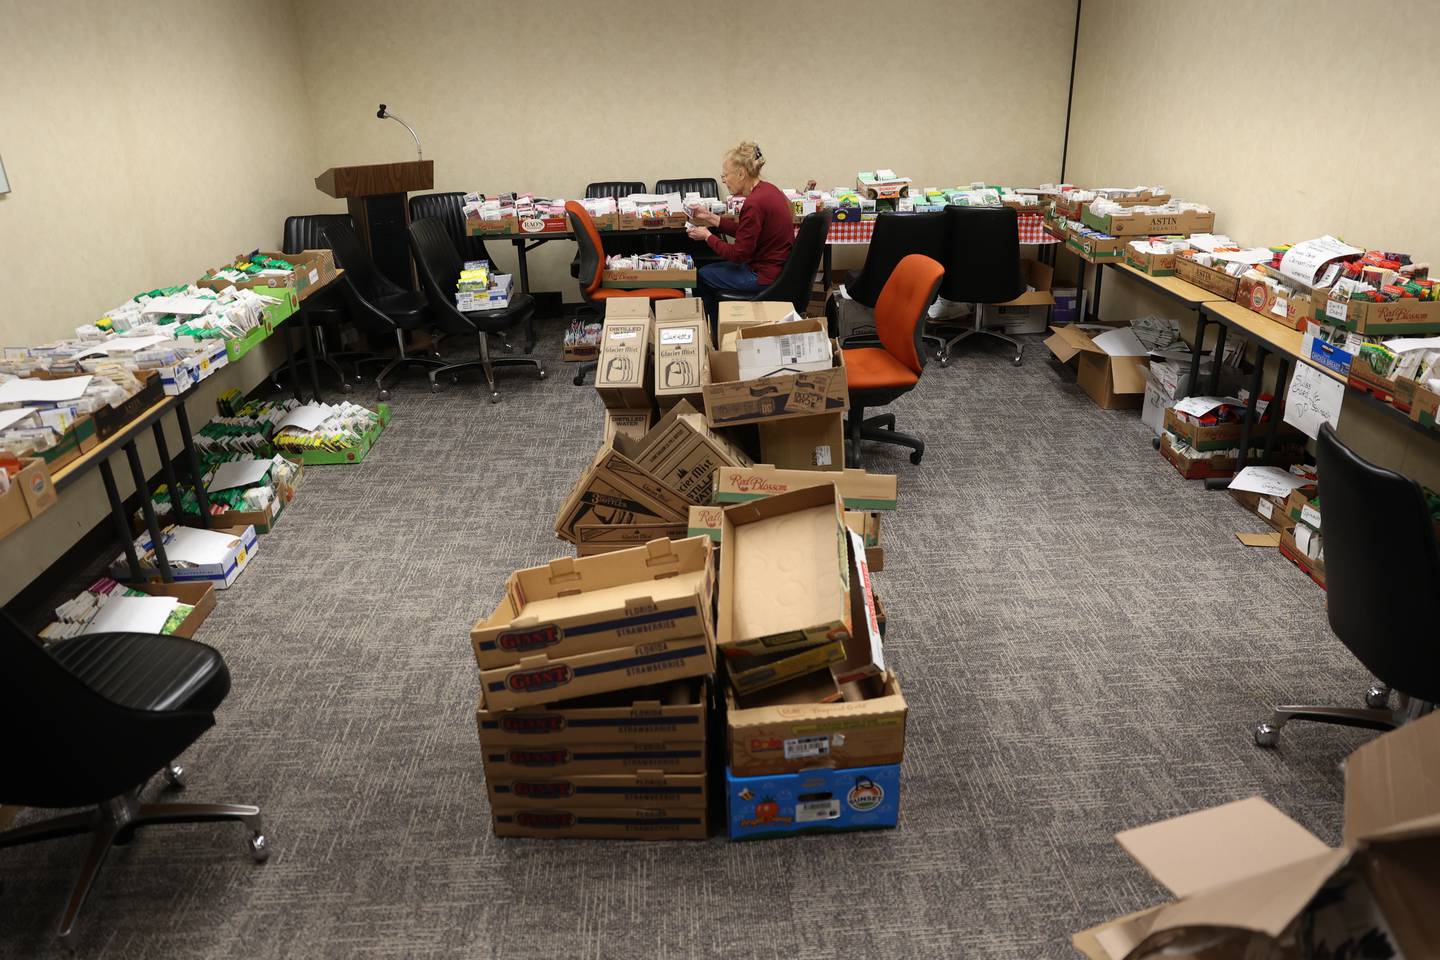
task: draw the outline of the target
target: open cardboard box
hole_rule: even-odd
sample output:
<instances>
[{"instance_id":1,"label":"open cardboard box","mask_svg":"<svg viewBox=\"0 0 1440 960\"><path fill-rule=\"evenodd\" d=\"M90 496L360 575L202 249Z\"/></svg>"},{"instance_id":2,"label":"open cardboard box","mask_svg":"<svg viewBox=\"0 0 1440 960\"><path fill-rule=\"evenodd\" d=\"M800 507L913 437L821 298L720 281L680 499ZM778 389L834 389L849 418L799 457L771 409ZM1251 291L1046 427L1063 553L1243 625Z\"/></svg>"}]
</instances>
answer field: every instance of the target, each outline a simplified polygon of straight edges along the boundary
<instances>
[{"instance_id":1,"label":"open cardboard box","mask_svg":"<svg viewBox=\"0 0 1440 960\"><path fill-rule=\"evenodd\" d=\"M192 640L199 627L214 609L216 604L213 585L204 582L194 583L172 582L174 583L145 583L128 585L128 589L134 589L152 596L174 597L182 603L191 605L193 609L171 635Z\"/></svg>"},{"instance_id":2,"label":"open cardboard box","mask_svg":"<svg viewBox=\"0 0 1440 960\"><path fill-rule=\"evenodd\" d=\"M714 652L709 623L706 617L703 632L691 637L661 640L631 638L622 645L589 652L566 654L539 654L524 656L515 664L480 670L482 695L486 706L492 710L541 705L561 699L624 689L648 682L703 676L714 671Z\"/></svg>"},{"instance_id":3,"label":"open cardboard box","mask_svg":"<svg viewBox=\"0 0 1440 960\"><path fill-rule=\"evenodd\" d=\"M0 538L4 537L47 510L57 502L58 496L50 477L50 473L44 461L38 458L20 458L22 465L20 472L12 478L8 490L0 496Z\"/></svg>"},{"instance_id":4,"label":"open cardboard box","mask_svg":"<svg viewBox=\"0 0 1440 960\"><path fill-rule=\"evenodd\" d=\"M490 711L481 700L476 707L476 731L483 746L564 746L591 743L676 743L705 741L708 695L704 678L691 678L558 702L541 707L504 711Z\"/></svg>"},{"instance_id":5,"label":"open cardboard box","mask_svg":"<svg viewBox=\"0 0 1440 960\"><path fill-rule=\"evenodd\" d=\"M762 459L782 469L814 470L830 472L844 470L844 456L845 433L844 415L838 412L807 417L795 417L772 421L765 421L758 424Z\"/></svg>"},{"instance_id":6,"label":"open cardboard box","mask_svg":"<svg viewBox=\"0 0 1440 960\"><path fill-rule=\"evenodd\" d=\"M832 365L829 369L780 374L749 380L740 380L738 355L735 351L713 350L710 357L710 382L703 389L706 416L711 426L730 426L767 420L846 411L849 407L848 384L843 350L832 340ZM826 329L823 320L804 319L790 322L801 332ZM739 331L738 338L768 336L771 326L752 326Z\"/></svg>"},{"instance_id":7,"label":"open cardboard box","mask_svg":"<svg viewBox=\"0 0 1440 960\"><path fill-rule=\"evenodd\" d=\"M1335 850L1257 796L1120 833L1116 840L1147 872L1176 896L1173 902L1077 934L1073 942L1091 960L1123 960L1153 955L1162 948L1179 957L1181 943L1218 940L1218 934L1233 932L1232 940L1203 954L1209 960L1240 960L1258 956L1337 956L1335 943L1307 945L1296 954L1266 951L1289 938L1324 936L1324 931L1343 926L1354 942L1378 943L1383 935L1400 953L1365 953L1369 956L1435 957L1440 937L1440 763L1440 716L1437 712L1387 733L1355 750L1345 762L1344 844Z\"/></svg>"},{"instance_id":8,"label":"open cardboard box","mask_svg":"<svg viewBox=\"0 0 1440 960\"><path fill-rule=\"evenodd\" d=\"M749 467L721 468L715 472L712 503L726 505L746 502L813 486L832 484L838 489L847 510L875 511L896 509L898 479L893 475L869 474L859 468L836 471L789 470L766 464L756 464Z\"/></svg>"},{"instance_id":9,"label":"open cardboard box","mask_svg":"<svg viewBox=\"0 0 1440 960\"><path fill-rule=\"evenodd\" d=\"M478 667L483 671L516 665L537 654L558 658L631 646L637 641L683 640L708 635L714 568L712 542L703 536L681 540L657 539L639 547L612 552L602 557L558 558L546 565L515 571L507 580L505 597L491 615L473 627L470 638Z\"/></svg>"},{"instance_id":10,"label":"open cardboard box","mask_svg":"<svg viewBox=\"0 0 1440 960\"><path fill-rule=\"evenodd\" d=\"M1044 342L1062 364L1078 357L1076 368L1078 385L1103 409L1140 408L1143 404L1146 386L1147 356L1112 356L1094 342L1093 336L1102 333L1097 328L1085 329L1082 325L1072 324L1065 326L1051 326L1052 335Z\"/></svg>"},{"instance_id":11,"label":"open cardboard box","mask_svg":"<svg viewBox=\"0 0 1440 960\"><path fill-rule=\"evenodd\" d=\"M723 346L727 335L752 326L782 322L794 315L793 305L787 301L722 301L718 303L717 318L717 346Z\"/></svg>"},{"instance_id":12,"label":"open cardboard box","mask_svg":"<svg viewBox=\"0 0 1440 960\"><path fill-rule=\"evenodd\" d=\"M686 521L649 523L611 524L581 523L575 527L576 540L575 545L577 556L589 557L642 546L656 539L678 540L690 536Z\"/></svg>"},{"instance_id":13,"label":"open cardboard box","mask_svg":"<svg viewBox=\"0 0 1440 960\"><path fill-rule=\"evenodd\" d=\"M621 445L638 467L688 504L709 503L715 471L723 467L750 467L752 463L742 450L708 427L704 416L682 398L638 443L631 445L622 441Z\"/></svg>"}]
</instances>

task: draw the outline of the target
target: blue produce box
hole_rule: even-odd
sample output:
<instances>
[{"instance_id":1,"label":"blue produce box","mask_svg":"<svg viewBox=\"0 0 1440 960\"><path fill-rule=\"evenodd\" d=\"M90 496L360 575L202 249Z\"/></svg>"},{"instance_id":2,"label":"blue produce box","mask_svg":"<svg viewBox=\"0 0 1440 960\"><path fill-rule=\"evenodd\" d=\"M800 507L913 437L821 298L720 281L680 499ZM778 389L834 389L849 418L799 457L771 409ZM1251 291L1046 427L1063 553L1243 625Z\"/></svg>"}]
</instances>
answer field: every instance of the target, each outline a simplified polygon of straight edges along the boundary
<instances>
[{"instance_id":1,"label":"blue produce box","mask_svg":"<svg viewBox=\"0 0 1440 960\"><path fill-rule=\"evenodd\" d=\"M771 776L737 777L726 767L728 834L731 840L765 838L817 832L837 832L897 826L900 802L900 768L899 764L839 769L823 769Z\"/></svg>"}]
</instances>

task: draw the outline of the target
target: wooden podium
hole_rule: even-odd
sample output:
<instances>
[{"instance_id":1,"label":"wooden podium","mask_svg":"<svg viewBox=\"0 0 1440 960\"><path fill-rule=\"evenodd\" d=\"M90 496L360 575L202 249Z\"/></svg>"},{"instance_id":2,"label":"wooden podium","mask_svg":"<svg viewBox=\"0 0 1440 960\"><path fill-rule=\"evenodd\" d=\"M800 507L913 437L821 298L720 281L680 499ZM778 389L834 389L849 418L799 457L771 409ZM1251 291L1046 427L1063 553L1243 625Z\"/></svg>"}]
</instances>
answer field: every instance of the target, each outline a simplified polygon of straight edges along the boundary
<instances>
[{"instance_id":1,"label":"wooden podium","mask_svg":"<svg viewBox=\"0 0 1440 960\"><path fill-rule=\"evenodd\" d=\"M349 212L378 269L391 280L409 290L414 286L407 231L409 219L406 197L407 192L433 189L434 181L433 161L410 161L394 163L330 168L314 180L316 187L331 197L347 200Z\"/></svg>"}]
</instances>

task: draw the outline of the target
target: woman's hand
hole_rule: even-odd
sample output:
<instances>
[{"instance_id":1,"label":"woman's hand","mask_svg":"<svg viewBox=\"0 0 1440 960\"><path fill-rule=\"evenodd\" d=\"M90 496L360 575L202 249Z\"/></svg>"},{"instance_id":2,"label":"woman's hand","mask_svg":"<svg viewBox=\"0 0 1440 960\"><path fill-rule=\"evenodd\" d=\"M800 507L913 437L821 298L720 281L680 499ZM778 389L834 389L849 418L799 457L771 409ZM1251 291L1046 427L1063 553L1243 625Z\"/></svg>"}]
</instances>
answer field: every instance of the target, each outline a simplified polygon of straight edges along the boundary
<instances>
[{"instance_id":1,"label":"woman's hand","mask_svg":"<svg viewBox=\"0 0 1440 960\"><path fill-rule=\"evenodd\" d=\"M692 240L703 241L707 239L711 236L710 230L705 227L699 226L691 226L687 228L687 236Z\"/></svg>"},{"instance_id":2,"label":"woman's hand","mask_svg":"<svg viewBox=\"0 0 1440 960\"><path fill-rule=\"evenodd\" d=\"M697 224L708 227L714 227L719 225L720 217L711 210L699 207L696 207L692 209L691 219Z\"/></svg>"}]
</instances>

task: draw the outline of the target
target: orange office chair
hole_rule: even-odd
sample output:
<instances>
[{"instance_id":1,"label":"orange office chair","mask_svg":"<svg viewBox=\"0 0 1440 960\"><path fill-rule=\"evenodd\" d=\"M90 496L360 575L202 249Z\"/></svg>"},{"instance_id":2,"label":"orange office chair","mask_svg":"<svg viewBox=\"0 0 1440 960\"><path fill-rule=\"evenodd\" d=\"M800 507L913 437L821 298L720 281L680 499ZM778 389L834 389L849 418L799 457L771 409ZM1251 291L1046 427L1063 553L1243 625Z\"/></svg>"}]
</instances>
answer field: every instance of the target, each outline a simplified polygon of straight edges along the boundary
<instances>
[{"instance_id":1,"label":"orange office chair","mask_svg":"<svg viewBox=\"0 0 1440 960\"><path fill-rule=\"evenodd\" d=\"M886 405L916 386L926 361L921 339L925 314L936 296L945 271L938 261L918 253L905 256L890 274L876 302L874 313L880 346L844 349L850 398L849 419L847 423L847 466L857 466L861 439L897 444L911 449L910 462L920 464L924 450L924 441L896 431L894 414L884 414L865 419L864 408Z\"/></svg>"},{"instance_id":2,"label":"orange office chair","mask_svg":"<svg viewBox=\"0 0 1440 960\"><path fill-rule=\"evenodd\" d=\"M600 234L587 210L578 202L570 201L565 204L570 226L578 247L578 255L570 270L580 284L580 291L586 305L580 309L598 311L605 300L623 297L629 298L644 297L651 301L683 298L687 294L684 290L671 288L619 289L601 287L605 256ZM586 374L596 368L593 361L580 365L573 381L575 385L582 385Z\"/></svg>"}]
</instances>

